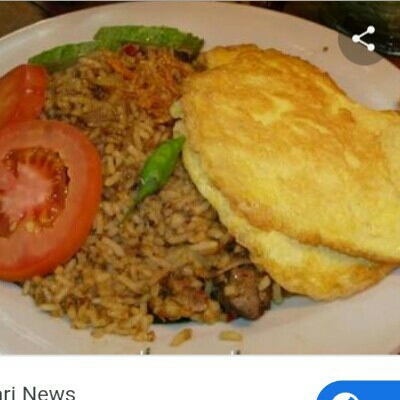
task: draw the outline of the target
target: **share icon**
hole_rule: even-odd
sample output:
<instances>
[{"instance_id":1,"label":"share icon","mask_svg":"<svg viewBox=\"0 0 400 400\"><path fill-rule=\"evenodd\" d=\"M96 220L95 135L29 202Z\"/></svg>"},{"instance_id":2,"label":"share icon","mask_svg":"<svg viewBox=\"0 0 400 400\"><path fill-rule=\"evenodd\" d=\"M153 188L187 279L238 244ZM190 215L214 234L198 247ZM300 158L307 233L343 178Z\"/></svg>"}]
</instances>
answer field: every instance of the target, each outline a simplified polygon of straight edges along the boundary
<instances>
[{"instance_id":1,"label":"share icon","mask_svg":"<svg viewBox=\"0 0 400 400\"><path fill-rule=\"evenodd\" d=\"M368 26L367 30L364 32L358 35L356 34L352 36L352 41L355 43L359 43L363 45L367 48L368 51L373 52L375 49L375 45L372 43L367 43L360 39L364 36L368 34L373 34L375 31L375 27L371 25L372 26Z\"/></svg>"}]
</instances>

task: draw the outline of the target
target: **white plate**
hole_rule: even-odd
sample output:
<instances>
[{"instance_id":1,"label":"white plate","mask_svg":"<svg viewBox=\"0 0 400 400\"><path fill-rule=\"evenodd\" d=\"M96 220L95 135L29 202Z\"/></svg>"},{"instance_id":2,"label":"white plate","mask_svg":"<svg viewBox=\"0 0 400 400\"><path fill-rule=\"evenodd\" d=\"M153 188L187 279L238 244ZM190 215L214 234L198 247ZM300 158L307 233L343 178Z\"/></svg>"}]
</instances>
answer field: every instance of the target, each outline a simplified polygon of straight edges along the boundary
<instances>
[{"instance_id":1,"label":"white plate","mask_svg":"<svg viewBox=\"0 0 400 400\"><path fill-rule=\"evenodd\" d=\"M16 285L0 283L0 353L23 354L137 354L147 347L151 347L151 353L183 353L230 354L232 350L255 354L383 354L396 352L400 346L400 318L397 311L400 307L400 274L395 272L379 285L348 300L324 304L297 297L288 300L281 306L275 307L256 323L238 321L231 327L220 324L205 326L193 324L194 338L180 347L172 349L168 344L175 333L182 329L182 324L155 327L157 340L150 344L137 343L127 338L110 336L102 339L92 339L88 331L72 331L66 321L52 318L35 308L30 298L23 297ZM222 3L143 3L116 4L77 12L41 22L14 33L0 40L0 75L38 52L63 43L90 40L99 27L107 25L130 24L169 25L191 32L205 38L207 46L251 42L266 47L273 47L307 59L326 70L350 96L365 104L375 108L395 108L400 94L400 71L384 60L372 66L362 67L349 62L340 52L335 32L312 23L279 13L248 6ZM219 331L230 328L243 332L244 342L237 344L218 341ZM328 51L322 50L328 45Z\"/></svg>"}]
</instances>

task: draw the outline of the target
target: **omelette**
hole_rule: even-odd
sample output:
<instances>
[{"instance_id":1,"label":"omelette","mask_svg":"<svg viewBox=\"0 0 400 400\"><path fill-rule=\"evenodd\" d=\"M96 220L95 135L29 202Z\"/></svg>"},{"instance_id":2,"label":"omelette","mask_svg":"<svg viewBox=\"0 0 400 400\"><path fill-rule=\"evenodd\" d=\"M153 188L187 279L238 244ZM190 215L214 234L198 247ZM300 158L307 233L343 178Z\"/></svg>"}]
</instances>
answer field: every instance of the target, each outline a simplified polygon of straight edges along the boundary
<instances>
[{"instance_id":1,"label":"omelette","mask_svg":"<svg viewBox=\"0 0 400 400\"><path fill-rule=\"evenodd\" d=\"M353 101L338 87L328 75L308 62L272 49L264 50L252 45L213 48L201 56L206 69L186 80L181 101L184 131L187 138L183 152L184 164L199 191L216 209L222 222L241 245L248 248L253 262L268 272L275 281L290 292L302 294L318 300L331 300L352 295L378 282L391 271L400 260L400 156L400 116L397 112L372 110Z\"/></svg>"}]
</instances>

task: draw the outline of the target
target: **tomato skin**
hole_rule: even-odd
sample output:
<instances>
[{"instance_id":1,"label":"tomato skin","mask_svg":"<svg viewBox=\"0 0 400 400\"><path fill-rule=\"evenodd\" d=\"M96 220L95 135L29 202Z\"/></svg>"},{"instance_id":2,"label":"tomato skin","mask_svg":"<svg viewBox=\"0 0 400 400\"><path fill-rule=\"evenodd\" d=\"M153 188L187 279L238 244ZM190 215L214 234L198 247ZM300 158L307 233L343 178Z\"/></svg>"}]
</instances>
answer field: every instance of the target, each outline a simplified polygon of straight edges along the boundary
<instances>
[{"instance_id":1,"label":"tomato skin","mask_svg":"<svg viewBox=\"0 0 400 400\"><path fill-rule=\"evenodd\" d=\"M0 78L0 129L10 123L15 122L27 121L34 119L39 115L43 108L45 100L45 93L48 82L48 75L44 67L24 64L16 67Z\"/></svg>"},{"instance_id":2,"label":"tomato skin","mask_svg":"<svg viewBox=\"0 0 400 400\"><path fill-rule=\"evenodd\" d=\"M50 228L44 228L32 234L25 229L18 229L7 237L0 237L0 279L11 281L22 281L37 275L43 276L53 271L58 265L67 261L79 250L89 233L100 203L102 186L101 161L98 153L92 144L82 132L64 122L35 120L26 122L10 124L0 131L0 162L10 150L16 148L41 146L58 152L68 169L69 185L64 209Z\"/></svg>"}]
</instances>

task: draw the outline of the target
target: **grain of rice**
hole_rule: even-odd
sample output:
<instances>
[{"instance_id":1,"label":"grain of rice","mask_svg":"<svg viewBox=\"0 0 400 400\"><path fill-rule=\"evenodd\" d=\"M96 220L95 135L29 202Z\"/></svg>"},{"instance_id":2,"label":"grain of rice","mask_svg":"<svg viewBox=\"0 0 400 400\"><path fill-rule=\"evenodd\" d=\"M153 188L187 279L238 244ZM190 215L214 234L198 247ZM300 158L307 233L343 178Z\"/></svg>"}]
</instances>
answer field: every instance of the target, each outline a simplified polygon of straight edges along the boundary
<instances>
[{"instance_id":1,"label":"grain of rice","mask_svg":"<svg viewBox=\"0 0 400 400\"><path fill-rule=\"evenodd\" d=\"M118 281L122 283L134 293L139 294L143 293L144 289L144 283L142 282L135 282L128 278L122 275L119 275L117 278Z\"/></svg>"},{"instance_id":2,"label":"grain of rice","mask_svg":"<svg viewBox=\"0 0 400 400\"><path fill-rule=\"evenodd\" d=\"M199 215L202 214L209 209L210 205L208 203L204 202L203 202L199 204L194 206L193 208L193 212L195 215Z\"/></svg>"},{"instance_id":3,"label":"grain of rice","mask_svg":"<svg viewBox=\"0 0 400 400\"><path fill-rule=\"evenodd\" d=\"M53 300L55 303L59 303L66 297L70 290L68 286L64 286L53 298Z\"/></svg>"},{"instance_id":4,"label":"grain of rice","mask_svg":"<svg viewBox=\"0 0 400 400\"><path fill-rule=\"evenodd\" d=\"M167 270L171 269L171 263L164 259L164 258L153 256L149 256L151 257L148 257L149 262L150 262L156 266L159 267L163 268Z\"/></svg>"},{"instance_id":5,"label":"grain of rice","mask_svg":"<svg viewBox=\"0 0 400 400\"><path fill-rule=\"evenodd\" d=\"M93 229L97 232L97 234L101 235L103 231L104 227L104 219L101 213L98 213L95 218L93 225ZM74 259L70 260L73 261Z\"/></svg>"},{"instance_id":6,"label":"grain of rice","mask_svg":"<svg viewBox=\"0 0 400 400\"><path fill-rule=\"evenodd\" d=\"M176 213L178 214L173 214L168 220L168 224L170 227L175 229L179 227L184 225L186 220L185 219L184 215L180 213Z\"/></svg>"},{"instance_id":7,"label":"grain of rice","mask_svg":"<svg viewBox=\"0 0 400 400\"><path fill-rule=\"evenodd\" d=\"M98 339L104 337L106 333L104 330L105 329L98 328L93 330L92 329L91 336L94 338Z\"/></svg>"},{"instance_id":8,"label":"grain of rice","mask_svg":"<svg viewBox=\"0 0 400 400\"><path fill-rule=\"evenodd\" d=\"M110 274L106 272L101 270L97 270L96 272L95 270L95 280L97 284L101 284L111 279L111 278Z\"/></svg>"},{"instance_id":9,"label":"grain of rice","mask_svg":"<svg viewBox=\"0 0 400 400\"><path fill-rule=\"evenodd\" d=\"M51 303L44 303L39 306L39 307L42 311L51 312L57 311L59 307L58 306L57 304Z\"/></svg>"},{"instance_id":10,"label":"grain of rice","mask_svg":"<svg viewBox=\"0 0 400 400\"><path fill-rule=\"evenodd\" d=\"M86 57L82 57L80 61L82 65L86 65L90 67L97 68L101 68L101 63L91 58Z\"/></svg>"},{"instance_id":11,"label":"grain of rice","mask_svg":"<svg viewBox=\"0 0 400 400\"><path fill-rule=\"evenodd\" d=\"M175 347L177 347L181 345L185 342L191 339L193 335L193 330L189 328L186 328L182 330L177 334L175 335L170 343L170 346Z\"/></svg>"},{"instance_id":12,"label":"grain of rice","mask_svg":"<svg viewBox=\"0 0 400 400\"><path fill-rule=\"evenodd\" d=\"M280 285L279 285L274 282L272 285L272 300L273 300L275 304L282 304L284 300L283 294Z\"/></svg>"},{"instance_id":13,"label":"grain of rice","mask_svg":"<svg viewBox=\"0 0 400 400\"><path fill-rule=\"evenodd\" d=\"M199 242L193 245L189 246L190 249L203 255L212 255L217 253L219 248L218 242L217 242L213 240L209 240L205 241Z\"/></svg>"},{"instance_id":14,"label":"grain of rice","mask_svg":"<svg viewBox=\"0 0 400 400\"><path fill-rule=\"evenodd\" d=\"M230 330L227 330L220 332L219 337L220 340L226 341L230 341L239 342L243 340L243 338L242 334L236 331Z\"/></svg>"},{"instance_id":15,"label":"grain of rice","mask_svg":"<svg viewBox=\"0 0 400 400\"><path fill-rule=\"evenodd\" d=\"M31 281L25 281L22 286L22 294L25 295L29 295L29 294L31 290L31 285L32 285Z\"/></svg>"},{"instance_id":16,"label":"grain of rice","mask_svg":"<svg viewBox=\"0 0 400 400\"><path fill-rule=\"evenodd\" d=\"M126 254L125 253L123 249L122 246L121 246L113 240L107 237L103 237L101 240L104 244L113 250L114 254L118 257L122 257Z\"/></svg>"},{"instance_id":17,"label":"grain of rice","mask_svg":"<svg viewBox=\"0 0 400 400\"><path fill-rule=\"evenodd\" d=\"M213 226L208 230L207 235L210 237L216 240L218 240L224 237L225 233L222 229L217 228L214 226Z\"/></svg>"},{"instance_id":18,"label":"grain of rice","mask_svg":"<svg viewBox=\"0 0 400 400\"><path fill-rule=\"evenodd\" d=\"M258 290L261 291L262 291L268 288L271 284L272 283L270 277L267 275L260 280L260 281L258 285Z\"/></svg>"}]
</instances>

